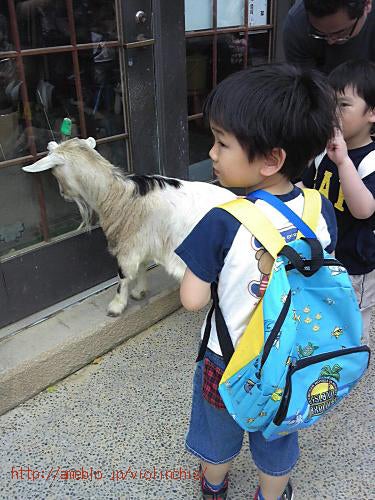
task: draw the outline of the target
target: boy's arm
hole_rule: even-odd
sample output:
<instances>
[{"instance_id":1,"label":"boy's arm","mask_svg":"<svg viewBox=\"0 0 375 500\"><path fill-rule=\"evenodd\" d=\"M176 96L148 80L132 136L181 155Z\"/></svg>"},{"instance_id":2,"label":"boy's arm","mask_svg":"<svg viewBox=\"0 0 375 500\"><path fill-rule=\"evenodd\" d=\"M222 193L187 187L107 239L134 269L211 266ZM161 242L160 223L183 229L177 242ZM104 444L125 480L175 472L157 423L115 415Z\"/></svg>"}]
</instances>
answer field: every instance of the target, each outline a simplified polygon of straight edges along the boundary
<instances>
[{"instance_id":1,"label":"boy's arm","mask_svg":"<svg viewBox=\"0 0 375 500\"><path fill-rule=\"evenodd\" d=\"M217 281L224 263L225 258L232 244L234 238L240 226L239 221L235 220L229 213L219 208L214 208L207 213L195 227L175 251L175 252L182 260L186 264L187 268L181 284L180 293L181 302L186 309L194 311L202 308L209 302L211 297L210 290L211 283Z\"/></svg>"},{"instance_id":2,"label":"boy's arm","mask_svg":"<svg viewBox=\"0 0 375 500\"><path fill-rule=\"evenodd\" d=\"M187 267L181 284L180 291L180 297L182 304L187 310L192 311L197 311L201 309L208 304L211 299L211 293L210 284L202 280L198 277Z\"/></svg>"},{"instance_id":3,"label":"boy's arm","mask_svg":"<svg viewBox=\"0 0 375 500\"><path fill-rule=\"evenodd\" d=\"M366 219L373 215L375 211L375 200L373 195L369 189L365 186L348 154L347 146L343 137L341 131L337 130L334 138L327 144L327 155L337 165L341 185L345 200L351 214L358 219Z\"/></svg>"}]
</instances>

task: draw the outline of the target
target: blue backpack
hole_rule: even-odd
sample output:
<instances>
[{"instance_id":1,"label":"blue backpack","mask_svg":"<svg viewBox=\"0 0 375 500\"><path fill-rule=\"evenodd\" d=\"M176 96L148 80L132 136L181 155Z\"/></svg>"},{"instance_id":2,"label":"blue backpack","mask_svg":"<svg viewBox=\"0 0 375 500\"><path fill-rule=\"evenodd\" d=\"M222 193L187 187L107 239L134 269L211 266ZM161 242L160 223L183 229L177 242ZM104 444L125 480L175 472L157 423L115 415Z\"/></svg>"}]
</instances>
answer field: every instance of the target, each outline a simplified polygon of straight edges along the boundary
<instances>
[{"instance_id":1,"label":"blue backpack","mask_svg":"<svg viewBox=\"0 0 375 500\"><path fill-rule=\"evenodd\" d=\"M298 230L297 240L287 243L259 208L249 200L243 199L234 200L219 207L233 215L254 235L275 259L266 291L253 313L247 327L234 351L225 322L220 310L216 286L212 286L213 306L208 316L205 336L201 347L200 358L207 345L209 333L208 325L214 311L219 341L227 366L219 385L219 392L229 413L245 431L261 431L265 439L272 440L311 425L346 396L363 375L369 365L370 349L361 344L362 320L353 288L346 270L334 257L323 250L310 226L316 229L321 211L321 196L317 191L304 189L305 202L303 220L275 196L260 190L252 193L252 199L262 199L281 212Z\"/></svg>"}]
</instances>

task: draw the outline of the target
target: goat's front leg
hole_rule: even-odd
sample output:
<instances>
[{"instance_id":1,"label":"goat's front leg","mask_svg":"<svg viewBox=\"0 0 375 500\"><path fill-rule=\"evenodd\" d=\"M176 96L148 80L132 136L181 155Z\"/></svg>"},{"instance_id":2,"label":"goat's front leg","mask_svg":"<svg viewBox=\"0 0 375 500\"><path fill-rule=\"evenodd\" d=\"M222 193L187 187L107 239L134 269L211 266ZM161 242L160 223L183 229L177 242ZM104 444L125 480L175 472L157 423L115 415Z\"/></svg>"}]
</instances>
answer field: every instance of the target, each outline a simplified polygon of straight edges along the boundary
<instances>
[{"instance_id":1,"label":"goat's front leg","mask_svg":"<svg viewBox=\"0 0 375 500\"><path fill-rule=\"evenodd\" d=\"M114 317L119 316L123 312L127 305L128 301L128 296L129 282L130 280L119 265L118 270L119 281L115 296L108 306L107 314Z\"/></svg>"},{"instance_id":2,"label":"goat's front leg","mask_svg":"<svg viewBox=\"0 0 375 500\"><path fill-rule=\"evenodd\" d=\"M147 281L146 270L146 266L143 262L138 268L138 272L135 279L135 283L130 293L131 297L136 300L140 300L144 298L148 290Z\"/></svg>"}]
</instances>

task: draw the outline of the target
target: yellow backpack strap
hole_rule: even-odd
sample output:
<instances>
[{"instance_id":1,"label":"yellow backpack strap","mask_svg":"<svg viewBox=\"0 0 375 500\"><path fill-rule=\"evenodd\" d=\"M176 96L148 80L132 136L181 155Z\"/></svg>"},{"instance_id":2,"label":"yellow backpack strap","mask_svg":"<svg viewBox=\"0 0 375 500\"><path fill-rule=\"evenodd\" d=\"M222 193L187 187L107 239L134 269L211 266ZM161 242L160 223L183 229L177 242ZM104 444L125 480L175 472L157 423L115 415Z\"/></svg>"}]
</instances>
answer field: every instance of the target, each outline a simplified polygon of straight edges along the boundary
<instances>
[{"instance_id":1,"label":"yellow backpack strap","mask_svg":"<svg viewBox=\"0 0 375 500\"><path fill-rule=\"evenodd\" d=\"M285 243L284 239L263 212L251 202L243 198L238 198L222 205L218 208L225 210L231 214L256 237L272 256L275 260L280 250L284 247Z\"/></svg>"},{"instance_id":2,"label":"yellow backpack strap","mask_svg":"<svg viewBox=\"0 0 375 500\"><path fill-rule=\"evenodd\" d=\"M313 189L303 188L304 200L304 207L303 211L302 220L315 232L316 232L318 225L322 207L322 203L321 194L317 190ZM300 232L298 232L297 237L298 239L302 236Z\"/></svg>"},{"instance_id":3,"label":"yellow backpack strap","mask_svg":"<svg viewBox=\"0 0 375 500\"><path fill-rule=\"evenodd\" d=\"M242 223L260 242L267 250L274 259L285 244L285 240L264 213L253 203L243 198L239 198L219 206L230 213ZM318 226L322 202L320 193L316 190L303 188L304 200L304 205L302 219L315 233ZM298 230L297 239L303 237L302 233Z\"/></svg>"}]
</instances>

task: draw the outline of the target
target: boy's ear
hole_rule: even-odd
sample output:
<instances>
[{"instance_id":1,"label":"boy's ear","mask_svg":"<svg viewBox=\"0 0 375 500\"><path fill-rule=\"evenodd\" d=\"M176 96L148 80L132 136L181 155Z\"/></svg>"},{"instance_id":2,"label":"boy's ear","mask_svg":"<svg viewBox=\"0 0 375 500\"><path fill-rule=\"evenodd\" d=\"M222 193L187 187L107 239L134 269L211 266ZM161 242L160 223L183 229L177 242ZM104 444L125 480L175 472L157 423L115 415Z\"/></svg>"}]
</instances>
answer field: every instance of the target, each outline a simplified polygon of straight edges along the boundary
<instances>
[{"instance_id":1,"label":"boy's ear","mask_svg":"<svg viewBox=\"0 0 375 500\"><path fill-rule=\"evenodd\" d=\"M371 108L369 111L369 122L371 123L375 123L375 108Z\"/></svg>"},{"instance_id":2,"label":"boy's ear","mask_svg":"<svg viewBox=\"0 0 375 500\"><path fill-rule=\"evenodd\" d=\"M264 164L261 169L261 174L265 176L270 176L276 174L283 166L285 161L286 155L285 150L281 148L273 148L271 152L266 155L264 160Z\"/></svg>"}]
</instances>

